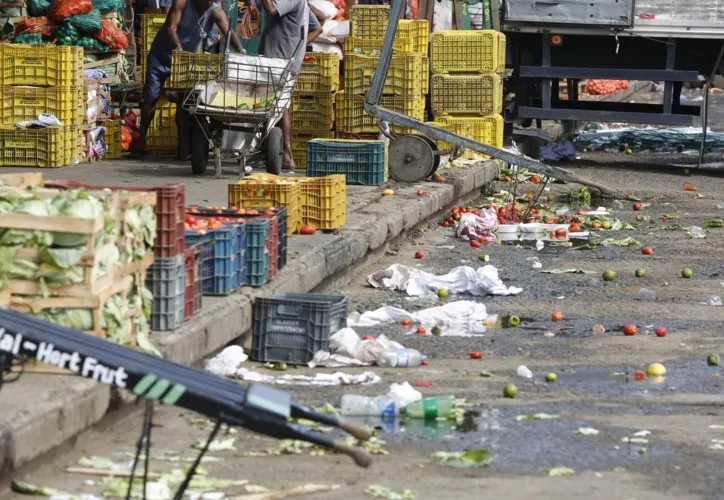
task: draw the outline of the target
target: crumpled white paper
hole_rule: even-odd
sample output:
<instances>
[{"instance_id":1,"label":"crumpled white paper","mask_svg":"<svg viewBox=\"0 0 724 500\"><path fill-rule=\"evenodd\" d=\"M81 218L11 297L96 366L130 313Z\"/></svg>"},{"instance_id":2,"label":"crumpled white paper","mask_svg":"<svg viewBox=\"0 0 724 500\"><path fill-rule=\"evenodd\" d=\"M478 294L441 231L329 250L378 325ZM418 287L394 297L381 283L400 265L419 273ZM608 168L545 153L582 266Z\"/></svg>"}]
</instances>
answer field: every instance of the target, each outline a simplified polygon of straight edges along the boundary
<instances>
[{"instance_id":1,"label":"crumpled white paper","mask_svg":"<svg viewBox=\"0 0 724 500\"><path fill-rule=\"evenodd\" d=\"M422 394L411 386L407 381L406 381L401 384L395 383L391 384L389 393L387 394L387 398L395 402L395 406L398 408L404 408L408 405L422 399Z\"/></svg>"},{"instance_id":2,"label":"crumpled white paper","mask_svg":"<svg viewBox=\"0 0 724 500\"><path fill-rule=\"evenodd\" d=\"M364 372L361 374L351 374L340 372L336 372L332 374L325 374L319 373L314 376L298 375L289 375L275 376L267 375L252 371L245 368L240 368L236 374L241 380L247 381L281 385L301 385L324 386L347 385L373 385L381 382L381 378L373 372Z\"/></svg>"},{"instance_id":3,"label":"crumpled white paper","mask_svg":"<svg viewBox=\"0 0 724 500\"><path fill-rule=\"evenodd\" d=\"M435 295L440 288L446 288L449 293L468 293L475 296L494 295L512 295L520 293L523 289L515 287L506 287L499 278L497 268L491 265L487 265L476 270L468 266L455 267L447 274L439 276L424 271L400 264L394 264L388 268L369 275L367 280L373 287L388 290L398 290L405 291L408 295L418 297L429 297Z\"/></svg>"},{"instance_id":4,"label":"crumpled white paper","mask_svg":"<svg viewBox=\"0 0 724 500\"><path fill-rule=\"evenodd\" d=\"M233 345L224 349L213 358L205 362L205 370L220 376L227 376L232 375L236 372L240 365L248 359L248 357L241 346Z\"/></svg>"},{"instance_id":5,"label":"crumpled white paper","mask_svg":"<svg viewBox=\"0 0 724 500\"><path fill-rule=\"evenodd\" d=\"M352 328L343 328L329 337L329 351L318 351L308 365L311 369L318 366L329 367L358 366L365 366L373 364L378 360L381 353L385 351L403 349L402 344L389 340L386 336L382 335L372 340L362 340Z\"/></svg>"},{"instance_id":6,"label":"crumpled white paper","mask_svg":"<svg viewBox=\"0 0 724 500\"><path fill-rule=\"evenodd\" d=\"M459 238L466 237L471 240L476 240L485 239L491 243L495 242L496 238L493 232L497 227L498 223L497 213L493 210L483 209L480 216L470 213L464 213L461 217L458 225L456 229L456 236Z\"/></svg>"},{"instance_id":7,"label":"crumpled white paper","mask_svg":"<svg viewBox=\"0 0 724 500\"><path fill-rule=\"evenodd\" d=\"M390 322L399 322L404 319L408 319L425 327L440 326L442 336L464 336L481 334L486 331L486 324L494 323L497 319L497 315L488 315L485 305L476 302L468 301L457 301L449 303L444 306L436 306L411 313L403 309L389 306L382 307L376 310L363 313L353 312L347 319L347 327L367 327Z\"/></svg>"}]
</instances>

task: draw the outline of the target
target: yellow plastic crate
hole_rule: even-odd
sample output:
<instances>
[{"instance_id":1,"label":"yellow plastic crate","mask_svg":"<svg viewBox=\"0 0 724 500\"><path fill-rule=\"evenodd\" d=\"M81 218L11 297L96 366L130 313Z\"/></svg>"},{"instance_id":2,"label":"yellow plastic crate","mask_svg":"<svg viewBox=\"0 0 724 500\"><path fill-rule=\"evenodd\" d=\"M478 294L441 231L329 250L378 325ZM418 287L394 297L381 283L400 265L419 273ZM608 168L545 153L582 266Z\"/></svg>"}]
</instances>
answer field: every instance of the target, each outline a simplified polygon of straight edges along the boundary
<instances>
[{"instance_id":1,"label":"yellow plastic crate","mask_svg":"<svg viewBox=\"0 0 724 500\"><path fill-rule=\"evenodd\" d=\"M436 117L442 115L476 115L483 116L502 112L503 93L502 88L502 79L498 74L490 73L479 75L450 75L432 74L432 80L431 105L433 113Z\"/></svg>"},{"instance_id":2,"label":"yellow plastic crate","mask_svg":"<svg viewBox=\"0 0 724 500\"><path fill-rule=\"evenodd\" d=\"M142 49L140 56L139 64L139 68L141 80L142 85L145 84L146 72L146 68L147 68L146 64L148 53L148 51L143 51ZM164 84L163 89L169 89L170 87L171 75L166 80Z\"/></svg>"},{"instance_id":3,"label":"yellow plastic crate","mask_svg":"<svg viewBox=\"0 0 724 500\"><path fill-rule=\"evenodd\" d=\"M293 132L291 138L292 153L296 169L306 169L306 158L307 142L313 139L334 139L335 135L333 131L300 132Z\"/></svg>"},{"instance_id":4,"label":"yellow plastic crate","mask_svg":"<svg viewBox=\"0 0 724 500\"><path fill-rule=\"evenodd\" d=\"M48 87L22 87L3 85L0 88L0 124L13 124L34 119L41 113L50 113L54 115L65 125L83 125L83 88L62 86Z\"/></svg>"},{"instance_id":5,"label":"yellow plastic crate","mask_svg":"<svg viewBox=\"0 0 724 500\"><path fill-rule=\"evenodd\" d=\"M293 131L313 131L322 130L327 131L332 129L335 119L335 94L327 92L295 92L292 97L290 109L290 117Z\"/></svg>"},{"instance_id":6,"label":"yellow plastic crate","mask_svg":"<svg viewBox=\"0 0 724 500\"><path fill-rule=\"evenodd\" d=\"M104 158L109 159L120 159L122 155L122 141L121 122L116 120L106 120L101 124L107 129L103 139L108 148L107 153Z\"/></svg>"},{"instance_id":7,"label":"yellow plastic crate","mask_svg":"<svg viewBox=\"0 0 724 500\"><path fill-rule=\"evenodd\" d=\"M178 148L178 131L175 120L176 104L169 102L165 96L162 96L157 103L156 112L147 132L147 151L150 153L175 153Z\"/></svg>"},{"instance_id":8,"label":"yellow plastic crate","mask_svg":"<svg viewBox=\"0 0 724 500\"><path fill-rule=\"evenodd\" d=\"M410 38L414 40L413 52L421 53L427 56L428 52L429 30L429 24L427 20L421 20L400 20L396 34L396 40L402 38Z\"/></svg>"},{"instance_id":9,"label":"yellow plastic crate","mask_svg":"<svg viewBox=\"0 0 724 500\"><path fill-rule=\"evenodd\" d=\"M140 50L148 53L154 40L164 23L167 16L164 14L141 14L141 37Z\"/></svg>"},{"instance_id":10,"label":"yellow plastic crate","mask_svg":"<svg viewBox=\"0 0 724 500\"><path fill-rule=\"evenodd\" d=\"M362 107L366 96L350 94L343 91L337 93L336 108L337 112L336 127L338 131L345 133L361 134L368 133L379 133L376 119L366 113ZM424 113L425 105L424 96L382 96L380 100L381 106L396 112L404 114L420 121L424 120ZM398 133L408 133L404 127L390 124L391 129Z\"/></svg>"},{"instance_id":11,"label":"yellow plastic crate","mask_svg":"<svg viewBox=\"0 0 724 500\"><path fill-rule=\"evenodd\" d=\"M374 55L378 56L384 43L384 38L376 38L374 39L351 36L344 39L344 52L346 56L351 54ZM394 53L399 54L406 54L418 52L415 39L410 37L404 37L396 36L393 43Z\"/></svg>"},{"instance_id":12,"label":"yellow plastic crate","mask_svg":"<svg viewBox=\"0 0 724 500\"><path fill-rule=\"evenodd\" d=\"M221 76L224 55L220 54L191 53L183 51L174 51L172 55L171 70L170 76L167 81L170 88L178 89L185 88L192 88L200 81L216 79Z\"/></svg>"},{"instance_id":13,"label":"yellow plastic crate","mask_svg":"<svg viewBox=\"0 0 724 500\"><path fill-rule=\"evenodd\" d=\"M303 210L302 216L304 225L312 225L316 228L322 230L339 228L346 223L346 182L345 175L336 174L324 177L302 179L300 183L301 187L302 204Z\"/></svg>"},{"instance_id":14,"label":"yellow plastic crate","mask_svg":"<svg viewBox=\"0 0 724 500\"><path fill-rule=\"evenodd\" d=\"M497 73L502 73L505 71L506 63L506 36L500 32L496 32L498 40L498 67L496 70Z\"/></svg>"},{"instance_id":15,"label":"yellow plastic crate","mask_svg":"<svg viewBox=\"0 0 724 500\"><path fill-rule=\"evenodd\" d=\"M383 38L388 24L390 12L390 7L385 5L353 5L350 10L350 35L358 37L377 39Z\"/></svg>"},{"instance_id":16,"label":"yellow plastic crate","mask_svg":"<svg viewBox=\"0 0 724 500\"><path fill-rule=\"evenodd\" d=\"M427 74L425 70L427 58L419 54L407 54L392 57L382 94L391 95L412 95L419 96L427 93ZM344 60L344 91L350 94L365 94L370 88L372 78L377 68L379 56L369 56L357 54L347 54Z\"/></svg>"},{"instance_id":17,"label":"yellow plastic crate","mask_svg":"<svg viewBox=\"0 0 724 500\"><path fill-rule=\"evenodd\" d=\"M502 116L497 114L481 117L456 117L448 116L436 117L436 122L439 123L456 125L460 124L478 129L474 133L473 138L479 141L497 148L503 148L503 143L504 121Z\"/></svg>"},{"instance_id":18,"label":"yellow plastic crate","mask_svg":"<svg viewBox=\"0 0 724 500\"><path fill-rule=\"evenodd\" d=\"M432 72L437 74L452 73L490 73L497 72L499 67L499 41L498 32L491 30L476 31L466 30L464 31L438 31L433 33L431 37L431 62Z\"/></svg>"},{"instance_id":19,"label":"yellow plastic crate","mask_svg":"<svg viewBox=\"0 0 724 500\"><path fill-rule=\"evenodd\" d=\"M2 43L0 47L0 84L7 85L62 86L78 87L83 85L83 48L75 47L48 45L27 45Z\"/></svg>"},{"instance_id":20,"label":"yellow plastic crate","mask_svg":"<svg viewBox=\"0 0 724 500\"><path fill-rule=\"evenodd\" d=\"M304 60L299 74L297 78L295 89L299 91L316 92L335 92L339 90L339 78L340 60L338 54L332 54L316 52L305 53Z\"/></svg>"},{"instance_id":21,"label":"yellow plastic crate","mask_svg":"<svg viewBox=\"0 0 724 500\"><path fill-rule=\"evenodd\" d=\"M228 184L228 206L233 206L239 208L248 208L260 210L272 207L287 207L287 234L290 235L297 231L302 226L302 197L301 184L298 179L289 182L282 180L274 183L253 179L245 179L236 184Z\"/></svg>"},{"instance_id":22,"label":"yellow plastic crate","mask_svg":"<svg viewBox=\"0 0 724 500\"><path fill-rule=\"evenodd\" d=\"M64 165L73 164L81 163L83 156L83 126L73 125L69 126L63 127L65 132L64 140L65 146L65 158Z\"/></svg>"},{"instance_id":23,"label":"yellow plastic crate","mask_svg":"<svg viewBox=\"0 0 724 500\"><path fill-rule=\"evenodd\" d=\"M428 125L432 125L437 127L457 134L465 137L474 138L474 134L473 127L465 123L451 124L440 122L427 122ZM439 151L444 152L442 151L448 152L453 149L453 145L449 143L439 140L435 140L436 144ZM465 148L462 158L467 159L474 159L475 152ZM419 134L421 132L415 131L411 133Z\"/></svg>"},{"instance_id":24,"label":"yellow plastic crate","mask_svg":"<svg viewBox=\"0 0 724 500\"><path fill-rule=\"evenodd\" d=\"M48 168L59 167L66 165L73 149L71 144L66 144L66 132L64 127L50 127L35 129L20 128L2 125L0 129L0 166L22 166Z\"/></svg>"}]
</instances>

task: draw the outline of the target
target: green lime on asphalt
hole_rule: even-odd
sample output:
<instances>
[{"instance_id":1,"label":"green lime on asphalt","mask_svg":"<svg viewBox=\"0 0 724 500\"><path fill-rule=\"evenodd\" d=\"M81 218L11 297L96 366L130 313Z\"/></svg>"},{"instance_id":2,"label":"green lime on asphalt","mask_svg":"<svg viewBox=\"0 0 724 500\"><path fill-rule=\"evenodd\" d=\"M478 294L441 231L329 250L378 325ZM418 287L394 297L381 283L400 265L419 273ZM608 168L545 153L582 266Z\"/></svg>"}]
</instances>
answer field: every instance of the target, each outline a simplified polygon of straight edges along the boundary
<instances>
[{"instance_id":1,"label":"green lime on asphalt","mask_svg":"<svg viewBox=\"0 0 724 500\"><path fill-rule=\"evenodd\" d=\"M710 366L719 366L720 364L720 356L717 354L712 354L707 357L707 364Z\"/></svg>"},{"instance_id":2,"label":"green lime on asphalt","mask_svg":"<svg viewBox=\"0 0 724 500\"><path fill-rule=\"evenodd\" d=\"M443 298L447 298L449 294L448 295L448 290L445 288L439 288L437 292L438 297Z\"/></svg>"},{"instance_id":3,"label":"green lime on asphalt","mask_svg":"<svg viewBox=\"0 0 724 500\"><path fill-rule=\"evenodd\" d=\"M520 318L514 315L510 317L508 321L508 325L511 327L517 327L520 323Z\"/></svg>"},{"instance_id":4,"label":"green lime on asphalt","mask_svg":"<svg viewBox=\"0 0 724 500\"><path fill-rule=\"evenodd\" d=\"M504 397L508 398L512 398L511 399L516 397L518 393L518 391L517 387L513 384L507 384L504 388L503 393Z\"/></svg>"},{"instance_id":5,"label":"green lime on asphalt","mask_svg":"<svg viewBox=\"0 0 724 500\"><path fill-rule=\"evenodd\" d=\"M682 277L687 279L692 277L693 275L693 271L689 268L684 268L681 273Z\"/></svg>"},{"instance_id":6,"label":"green lime on asphalt","mask_svg":"<svg viewBox=\"0 0 724 500\"><path fill-rule=\"evenodd\" d=\"M616 276L616 273L612 270L605 270L602 275L603 280L606 281L611 281L615 280Z\"/></svg>"},{"instance_id":7,"label":"green lime on asphalt","mask_svg":"<svg viewBox=\"0 0 724 500\"><path fill-rule=\"evenodd\" d=\"M555 382L557 379L557 375L554 373L550 373L545 376L545 381L549 383Z\"/></svg>"},{"instance_id":8,"label":"green lime on asphalt","mask_svg":"<svg viewBox=\"0 0 724 500\"><path fill-rule=\"evenodd\" d=\"M646 276L646 270L643 268L637 268L634 273L637 278L642 278Z\"/></svg>"}]
</instances>

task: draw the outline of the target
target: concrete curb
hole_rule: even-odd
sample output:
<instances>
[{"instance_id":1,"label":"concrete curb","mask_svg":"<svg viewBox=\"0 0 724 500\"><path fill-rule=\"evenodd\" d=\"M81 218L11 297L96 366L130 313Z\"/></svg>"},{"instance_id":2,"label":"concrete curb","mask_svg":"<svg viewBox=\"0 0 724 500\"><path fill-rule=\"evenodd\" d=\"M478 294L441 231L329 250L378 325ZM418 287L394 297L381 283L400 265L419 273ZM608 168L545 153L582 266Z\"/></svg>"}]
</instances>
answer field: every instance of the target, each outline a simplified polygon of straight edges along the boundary
<instances>
[{"instance_id":1,"label":"concrete curb","mask_svg":"<svg viewBox=\"0 0 724 500\"><path fill-rule=\"evenodd\" d=\"M154 332L153 341L168 359L191 365L236 339L247 340L251 327L253 298L287 291L308 292L318 286L326 279L347 268L462 197L496 179L498 169L494 161L484 161L471 168L452 170L447 183L398 187L396 194L348 214L346 226L337 234L323 234L290 240L289 264L273 281L261 288L243 288L240 292L226 297L214 298L206 297L203 312L173 332ZM37 458L99 422L113 407L110 388L80 378L58 377L26 373L18 383L5 386L0 394L3 400L18 401L15 406L0 405L0 475L4 474ZM30 402L22 395L44 393ZM421 188L427 192L425 196L417 196L416 191Z\"/></svg>"}]
</instances>

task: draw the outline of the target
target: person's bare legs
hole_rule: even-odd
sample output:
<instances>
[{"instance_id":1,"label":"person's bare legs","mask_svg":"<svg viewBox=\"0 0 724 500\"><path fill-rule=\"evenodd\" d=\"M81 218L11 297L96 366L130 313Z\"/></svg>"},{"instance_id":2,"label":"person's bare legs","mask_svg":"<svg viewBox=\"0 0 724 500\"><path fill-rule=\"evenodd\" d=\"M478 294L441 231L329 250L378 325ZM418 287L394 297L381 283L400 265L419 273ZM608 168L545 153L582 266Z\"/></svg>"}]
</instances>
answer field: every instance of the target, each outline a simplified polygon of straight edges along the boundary
<instances>
[{"instance_id":1,"label":"person's bare legs","mask_svg":"<svg viewBox=\"0 0 724 500\"><path fill-rule=\"evenodd\" d=\"M146 140L147 132L155 115L156 105L154 102L153 104L143 104L141 107L141 125L139 133L139 140L134 152L142 154L145 153L146 147Z\"/></svg>"},{"instance_id":2,"label":"person's bare legs","mask_svg":"<svg viewBox=\"0 0 724 500\"><path fill-rule=\"evenodd\" d=\"M283 111L281 119L279 123L283 134L283 157L282 168L286 170L295 170L295 164L293 158L291 144L291 122L288 108Z\"/></svg>"}]
</instances>

